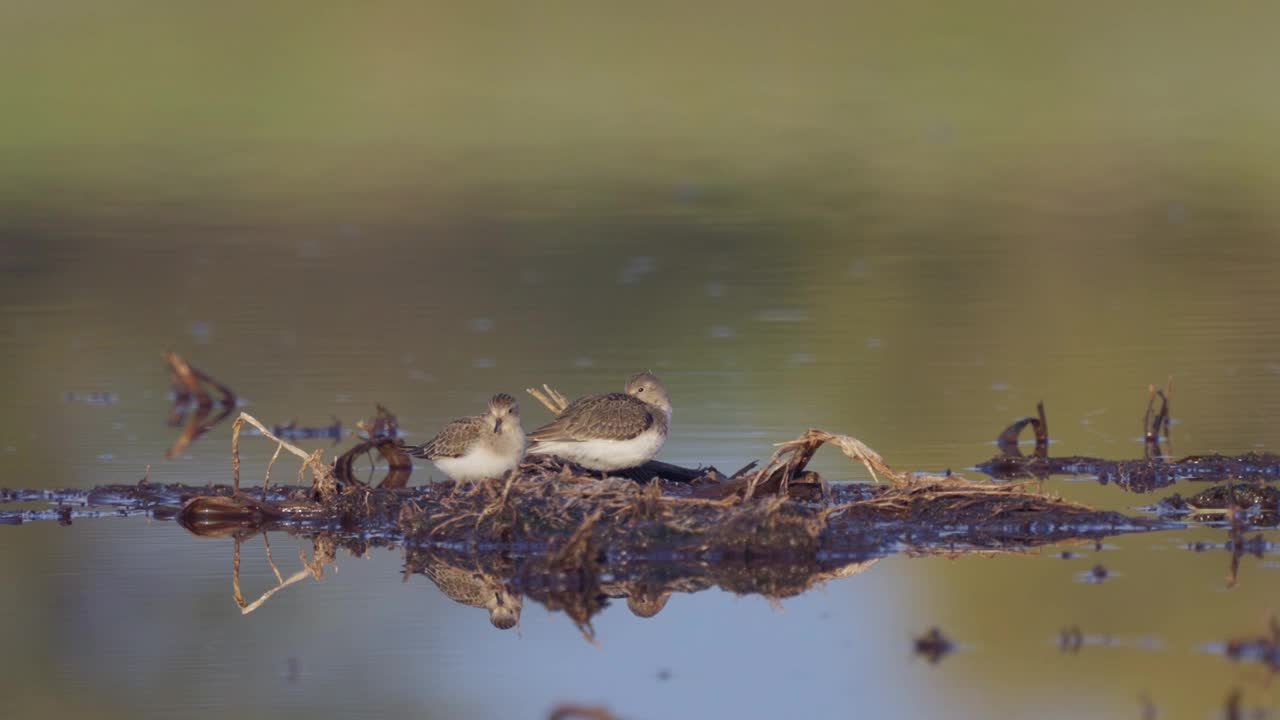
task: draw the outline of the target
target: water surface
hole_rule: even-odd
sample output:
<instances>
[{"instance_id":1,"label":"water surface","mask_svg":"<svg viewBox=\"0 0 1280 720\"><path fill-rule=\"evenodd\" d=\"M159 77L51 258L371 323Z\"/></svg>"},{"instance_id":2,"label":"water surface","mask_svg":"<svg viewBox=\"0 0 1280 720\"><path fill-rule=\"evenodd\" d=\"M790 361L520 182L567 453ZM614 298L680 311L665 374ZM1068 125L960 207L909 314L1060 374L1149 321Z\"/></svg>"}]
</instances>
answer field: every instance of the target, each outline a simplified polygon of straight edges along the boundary
<instances>
[{"instance_id":1,"label":"water surface","mask_svg":"<svg viewBox=\"0 0 1280 720\"><path fill-rule=\"evenodd\" d=\"M813 426L858 436L900 469L959 470L990 457L998 430L1046 401L1056 453L1136 458L1147 386L1174 377L1173 454L1275 449L1280 410L1280 247L1274 199L1280 187L1269 17L1151 9L1052 17L1027 9L744 17L741 31L664 11L622 26L606 16L461 15L394 17L262 13L255 23L170 9L139 26L134 8L96 30L45 11L9 11L0 42L28 64L0 75L20 96L0 122L0 369L10 380L0 404L0 469L6 486L53 488L152 480L193 484L229 481L229 428L216 429L169 462L168 381L160 352L174 349L233 388L264 422L352 425L383 402L417 440L491 396L546 382L572 395L618 389L630 373L650 368L667 382L676 406L673 434L659 459L732 470ZM674 596L658 616L642 620L617 602L596 619L596 648L562 615L527 604L517 632L493 629L481 610L453 603L420 575L402 581L400 552L381 550L281 592L248 617L231 602L231 542L192 537L173 523L106 519L0 528L0 610L10 651L0 655L0 709L15 717L542 717L558 701L605 703L623 717L1140 717L1145 696L1168 718L1206 718L1238 687L1249 706L1273 703L1266 670L1205 651L1205 645L1265 629L1279 579L1275 554L1244 558L1237 586L1226 588L1229 552L1184 550L1189 542L1223 543L1225 531L1198 527L997 558L893 558L781 604L714 591ZM1045 489L1102 508L1128 511L1153 499L1061 477ZM935 666L911 655L912 639L936 625L962 646ZM242 570L247 590L272 584L260 545L248 544ZM1062 653L1057 635L1071 625L1115 642ZM829 478L869 480L832 451L815 463ZM282 569L296 568L293 542L272 542ZM1099 562L1115 573L1099 584L1076 577ZM251 477L270 457L266 443L250 449ZM233 62L219 43L234 35L244 44ZM546 417L527 399L526 423Z\"/></svg>"}]
</instances>

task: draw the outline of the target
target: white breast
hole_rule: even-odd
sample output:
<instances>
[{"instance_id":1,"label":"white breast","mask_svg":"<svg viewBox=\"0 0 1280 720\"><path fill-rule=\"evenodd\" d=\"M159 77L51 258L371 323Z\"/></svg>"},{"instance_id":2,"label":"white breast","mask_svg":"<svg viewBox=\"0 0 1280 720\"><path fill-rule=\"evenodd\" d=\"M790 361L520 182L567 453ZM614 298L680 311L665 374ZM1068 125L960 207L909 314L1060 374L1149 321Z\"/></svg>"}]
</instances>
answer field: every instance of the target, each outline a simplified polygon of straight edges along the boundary
<instances>
[{"instance_id":1,"label":"white breast","mask_svg":"<svg viewBox=\"0 0 1280 720\"><path fill-rule=\"evenodd\" d=\"M487 448L474 448L458 458L437 458L432 461L437 468L456 481L463 482L473 482L485 479L500 477L517 466L520 457L517 453L501 454Z\"/></svg>"},{"instance_id":2,"label":"white breast","mask_svg":"<svg viewBox=\"0 0 1280 720\"><path fill-rule=\"evenodd\" d=\"M559 456L589 469L605 471L612 471L635 467L652 459L664 444L666 436L652 429L628 440L615 440L597 439L581 441L557 441L539 442L529 449L529 453Z\"/></svg>"}]
</instances>

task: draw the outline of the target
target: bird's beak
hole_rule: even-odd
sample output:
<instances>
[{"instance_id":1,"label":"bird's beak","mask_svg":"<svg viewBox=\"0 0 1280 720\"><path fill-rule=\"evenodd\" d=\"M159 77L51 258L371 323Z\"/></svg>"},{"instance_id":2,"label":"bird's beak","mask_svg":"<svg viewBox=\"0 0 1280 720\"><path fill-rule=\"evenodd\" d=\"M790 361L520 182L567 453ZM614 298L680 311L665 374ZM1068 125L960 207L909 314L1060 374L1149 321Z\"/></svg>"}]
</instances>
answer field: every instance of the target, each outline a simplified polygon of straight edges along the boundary
<instances>
[{"instance_id":1,"label":"bird's beak","mask_svg":"<svg viewBox=\"0 0 1280 720\"><path fill-rule=\"evenodd\" d=\"M500 431L502 424L502 419L500 418L495 419L494 432L496 433Z\"/></svg>"}]
</instances>

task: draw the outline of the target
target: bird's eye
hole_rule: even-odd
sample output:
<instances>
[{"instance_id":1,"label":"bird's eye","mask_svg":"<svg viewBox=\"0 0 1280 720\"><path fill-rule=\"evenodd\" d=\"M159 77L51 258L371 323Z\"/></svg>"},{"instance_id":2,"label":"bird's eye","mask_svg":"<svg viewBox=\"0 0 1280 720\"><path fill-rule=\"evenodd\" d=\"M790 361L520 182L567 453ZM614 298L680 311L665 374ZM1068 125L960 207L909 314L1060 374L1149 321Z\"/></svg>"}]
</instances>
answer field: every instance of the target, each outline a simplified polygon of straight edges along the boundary
<instances>
[{"instance_id":1,"label":"bird's eye","mask_svg":"<svg viewBox=\"0 0 1280 720\"><path fill-rule=\"evenodd\" d=\"M644 387L641 387L637 389L637 392L640 393L644 392Z\"/></svg>"}]
</instances>

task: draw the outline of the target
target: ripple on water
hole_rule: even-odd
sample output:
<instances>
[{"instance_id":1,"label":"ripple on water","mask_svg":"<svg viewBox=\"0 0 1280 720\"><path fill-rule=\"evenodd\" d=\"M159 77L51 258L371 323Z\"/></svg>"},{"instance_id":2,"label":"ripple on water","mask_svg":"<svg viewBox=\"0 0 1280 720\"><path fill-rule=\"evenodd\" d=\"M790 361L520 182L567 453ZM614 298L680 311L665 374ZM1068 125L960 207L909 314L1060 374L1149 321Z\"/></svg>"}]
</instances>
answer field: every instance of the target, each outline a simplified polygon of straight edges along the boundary
<instances>
[{"instance_id":1,"label":"ripple on water","mask_svg":"<svg viewBox=\"0 0 1280 720\"><path fill-rule=\"evenodd\" d=\"M797 308L771 308L758 311L754 316L755 321L770 323L797 323L808 322L810 318L809 314L804 310Z\"/></svg>"},{"instance_id":2,"label":"ripple on water","mask_svg":"<svg viewBox=\"0 0 1280 720\"><path fill-rule=\"evenodd\" d=\"M625 265L619 273L619 283L624 284L632 284L655 271L657 266L655 258L648 256L637 256L628 259Z\"/></svg>"}]
</instances>

